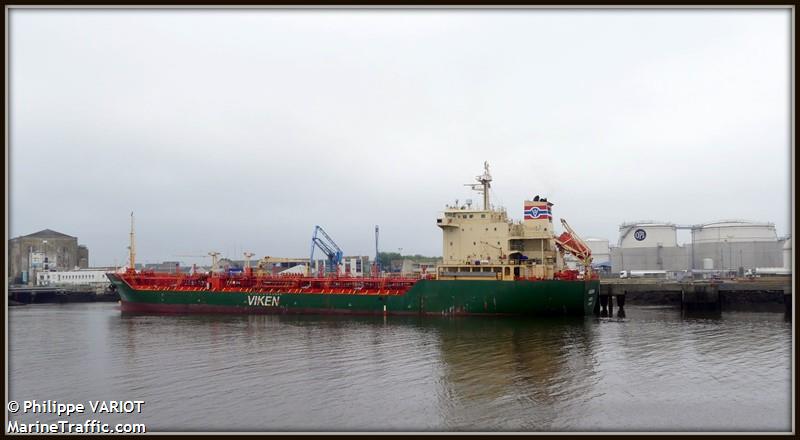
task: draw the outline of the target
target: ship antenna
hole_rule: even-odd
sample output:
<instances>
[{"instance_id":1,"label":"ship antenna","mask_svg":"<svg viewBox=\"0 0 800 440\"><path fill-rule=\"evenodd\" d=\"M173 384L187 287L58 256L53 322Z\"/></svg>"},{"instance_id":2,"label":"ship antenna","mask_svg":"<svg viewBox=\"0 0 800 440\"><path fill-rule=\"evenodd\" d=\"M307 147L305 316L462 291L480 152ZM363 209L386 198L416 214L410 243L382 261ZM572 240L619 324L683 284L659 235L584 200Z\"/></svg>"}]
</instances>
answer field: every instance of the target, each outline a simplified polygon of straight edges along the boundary
<instances>
[{"instance_id":1,"label":"ship antenna","mask_svg":"<svg viewBox=\"0 0 800 440\"><path fill-rule=\"evenodd\" d=\"M131 224L130 237L129 254L130 266L129 270L135 273L135 243L134 220L134 215L131 211Z\"/></svg>"}]
</instances>

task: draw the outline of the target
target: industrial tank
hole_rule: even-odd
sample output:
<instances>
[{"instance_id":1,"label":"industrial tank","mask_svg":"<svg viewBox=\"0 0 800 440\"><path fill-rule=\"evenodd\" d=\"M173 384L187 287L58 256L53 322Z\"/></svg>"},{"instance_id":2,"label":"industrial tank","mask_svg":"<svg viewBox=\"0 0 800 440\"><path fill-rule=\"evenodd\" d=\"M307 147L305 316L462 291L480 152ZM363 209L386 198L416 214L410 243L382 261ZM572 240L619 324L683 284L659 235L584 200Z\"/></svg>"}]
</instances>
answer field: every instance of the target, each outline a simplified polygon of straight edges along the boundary
<instances>
[{"instance_id":1,"label":"industrial tank","mask_svg":"<svg viewBox=\"0 0 800 440\"><path fill-rule=\"evenodd\" d=\"M787 270L791 270L791 237L786 239L782 249L783 255L783 268Z\"/></svg>"},{"instance_id":2,"label":"industrial tank","mask_svg":"<svg viewBox=\"0 0 800 440\"><path fill-rule=\"evenodd\" d=\"M584 240L590 249L592 253L593 262L595 263L610 262L610 248L608 239L596 238L588 238Z\"/></svg>"},{"instance_id":3,"label":"industrial tank","mask_svg":"<svg viewBox=\"0 0 800 440\"><path fill-rule=\"evenodd\" d=\"M663 247L677 247L677 230L676 225L669 223L650 221L645 222L625 223L619 226L619 244L621 248L651 248L660 246Z\"/></svg>"},{"instance_id":4,"label":"industrial tank","mask_svg":"<svg viewBox=\"0 0 800 440\"><path fill-rule=\"evenodd\" d=\"M758 222L754 222L742 220L727 220L699 225L693 228L692 233L692 240L694 244L712 243L729 242L727 243L744 242L773 242L777 241L777 235L774 223Z\"/></svg>"}]
</instances>

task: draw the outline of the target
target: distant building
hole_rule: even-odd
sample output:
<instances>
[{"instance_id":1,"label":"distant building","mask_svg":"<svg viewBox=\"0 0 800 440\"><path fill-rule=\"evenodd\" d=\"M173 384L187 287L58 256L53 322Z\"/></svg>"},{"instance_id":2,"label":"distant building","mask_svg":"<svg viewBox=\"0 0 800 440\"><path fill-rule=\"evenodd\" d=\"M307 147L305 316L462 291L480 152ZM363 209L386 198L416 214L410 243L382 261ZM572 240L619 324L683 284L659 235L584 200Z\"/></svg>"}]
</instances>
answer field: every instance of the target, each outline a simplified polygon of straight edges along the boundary
<instances>
[{"instance_id":1,"label":"distant building","mask_svg":"<svg viewBox=\"0 0 800 440\"><path fill-rule=\"evenodd\" d=\"M106 275L106 273L115 271L115 268L89 268L84 269L65 271L42 271L37 273L36 285L41 286L105 286L111 282Z\"/></svg>"},{"instance_id":2,"label":"distant building","mask_svg":"<svg viewBox=\"0 0 800 440\"><path fill-rule=\"evenodd\" d=\"M39 272L55 270L60 271L65 271L77 268L88 268L89 256L87 247L78 244L78 238L48 229L46 229L35 233L10 239L8 243L8 275L10 284L34 284Z\"/></svg>"},{"instance_id":3,"label":"distant building","mask_svg":"<svg viewBox=\"0 0 800 440\"><path fill-rule=\"evenodd\" d=\"M294 258L272 257L267 256L260 259L254 265L251 261L251 267L254 267L255 271L267 274L277 274L291 268L301 265L305 267L308 265L309 258Z\"/></svg>"},{"instance_id":4,"label":"distant building","mask_svg":"<svg viewBox=\"0 0 800 440\"><path fill-rule=\"evenodd\" d=\"M256 270L267 274L290 273L297 273L299 269L286 272L288 269L292 269L298 266L308 267L309 263L309 258L304 258L263 257L256 265ZM343 275L348 274L355 277L360 277L369 273L371 266L370 257L366 256L344 256L341 261L338 268L339 273ZM311 265L312 269L317 273L324 272L327 260L321 259L315 259Z\"/></svg>"},{"instance_id":5,"label":"distant building","mask_svg":"<svg viewBox=\"0 0 800 440\"><path fill-rule=\"evenodd\" d=\"M421 261L406 258L402 259L390 260L390 268L391 272L398 272L402 274L435 274L437 264L441 263L441 260L433 261Z\"/></svg>"},{"instance_id":6,"label":"distant building","mask_svg":"<svg viewBox=\"0 0 800 440\"><path fill-rule=\"evenodd\" d=\"M166 261L159 263L147 263L141 268L147 271L175 273L177 268L183 273L188 273L191 269L191 267L182 267L178 261Z\"/></svg>"}]
</instances>

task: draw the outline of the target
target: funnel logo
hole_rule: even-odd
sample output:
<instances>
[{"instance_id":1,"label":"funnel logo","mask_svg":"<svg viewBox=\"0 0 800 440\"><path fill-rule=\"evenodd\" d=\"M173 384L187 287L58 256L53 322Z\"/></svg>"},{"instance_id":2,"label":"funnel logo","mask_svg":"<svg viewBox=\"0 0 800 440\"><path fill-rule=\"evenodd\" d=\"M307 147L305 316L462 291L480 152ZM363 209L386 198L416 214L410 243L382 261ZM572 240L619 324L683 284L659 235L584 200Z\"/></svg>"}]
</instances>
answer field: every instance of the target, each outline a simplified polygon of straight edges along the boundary
<instances>
[{"instance_id":1,"label":"funnel logo","mask_svg":"<svg viewBox=\"0 0 800 440\"><path fill-rule=\"evenodd\" d=\"M524 211L524 220L541 219L552 219L551 212L546 205L541 206L525 206Z\"/></svg>"},{"instance_id":2,"label":"funnel logo","mask_svg":"<svg viewBox=\"0 0 800 440\"><path fill-rule=\"evenodd\" d=\"M642 229L637 229L634 233L634 238L638 241L643 241L646 237L646 231Z\"/></svg>"}]
</instances>

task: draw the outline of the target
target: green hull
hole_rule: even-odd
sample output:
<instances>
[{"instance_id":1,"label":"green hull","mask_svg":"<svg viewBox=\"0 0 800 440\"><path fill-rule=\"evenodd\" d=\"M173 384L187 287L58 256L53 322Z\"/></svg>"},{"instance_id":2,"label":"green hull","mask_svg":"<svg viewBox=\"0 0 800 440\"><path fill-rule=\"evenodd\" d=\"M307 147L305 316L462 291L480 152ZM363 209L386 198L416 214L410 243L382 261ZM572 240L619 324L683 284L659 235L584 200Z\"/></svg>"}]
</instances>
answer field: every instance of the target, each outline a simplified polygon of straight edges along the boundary
<instances>
[{"instance_id":1,"label":"green hull","mask_svg":"<svg viewBox=\"0 0 800 440\"><path fill-rule=\"evenodd\" d=\"M263 293L199 291L135 290L115 275L109 275L120 295L123 311L131 312L192 313L257 313L402 314L463 315L587 315L593 312L599 290L599 280L573 281L551 280L543 281L421 280L414 284L409 291L402 295L317 294Z\"/></svg>"}]
</instances>

